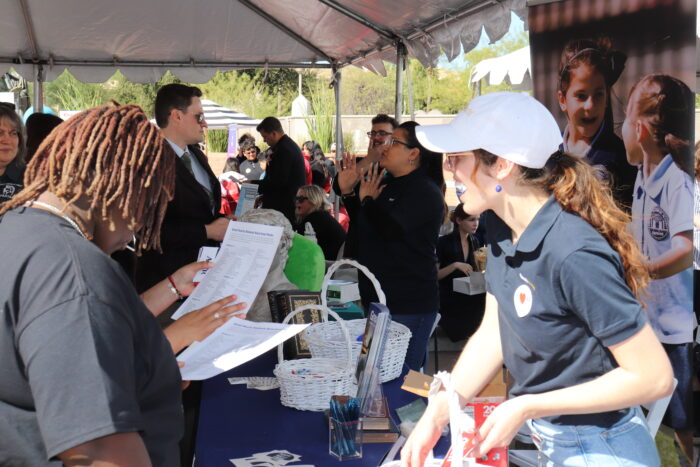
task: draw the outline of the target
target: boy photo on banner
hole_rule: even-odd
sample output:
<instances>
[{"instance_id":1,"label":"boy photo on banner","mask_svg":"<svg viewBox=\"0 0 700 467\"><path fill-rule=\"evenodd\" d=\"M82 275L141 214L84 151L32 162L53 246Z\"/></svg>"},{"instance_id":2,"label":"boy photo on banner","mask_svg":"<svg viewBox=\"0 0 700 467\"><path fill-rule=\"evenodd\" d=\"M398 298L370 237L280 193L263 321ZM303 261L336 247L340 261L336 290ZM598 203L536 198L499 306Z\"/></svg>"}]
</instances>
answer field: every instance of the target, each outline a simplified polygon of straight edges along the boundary
<instances>
[{"instance_id":1,"label":"boy photo on banner","mask_svg":"<svg viewBox=\"0 0 700 467\"><path fill-rule=\"evenodd\" d=\"M691 355L694 330L692 260L694 137L696 54L696 0L569 0L544 2L535 0L529 2L528 16L534 96L552 112L562 129L564 150L584 159L594 167L602 183L608 184L619 206L631 214L631 228L645 257L652 276L646 301L646 312L651 325L667 352L678 383L663 422L675 430L676 440L684 454L691 460L693 451L692 374Z\"/></svg>"}]
</instances>

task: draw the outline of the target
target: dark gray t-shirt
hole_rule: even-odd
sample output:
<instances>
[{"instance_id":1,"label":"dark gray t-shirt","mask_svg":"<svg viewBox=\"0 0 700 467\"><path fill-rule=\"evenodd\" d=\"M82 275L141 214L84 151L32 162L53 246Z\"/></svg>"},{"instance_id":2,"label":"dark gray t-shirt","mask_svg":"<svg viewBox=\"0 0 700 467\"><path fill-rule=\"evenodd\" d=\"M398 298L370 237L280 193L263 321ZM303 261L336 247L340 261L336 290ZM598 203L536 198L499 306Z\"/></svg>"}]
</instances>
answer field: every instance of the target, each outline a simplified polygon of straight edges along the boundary
<instances>
[{"instance_id":1,"label":"dark gray t-shirt","mask_svg":"<svg viewBox=\"0 0 700 467\"><path fill-rule=\"evenodd\" d=\"M61 465L55 456L70 448L94 439L115 433L136 431L140 433L154 466L179 465L177 444L182 433L181 379L171 348L155 319L145 307L119 266L93 244L87 241L63 219L49 212L31 208L18 208L0 218L0 256L4 277L0 284L2 315L0 328L0 465L24 466Z\"/></svg>"}]
</instances>

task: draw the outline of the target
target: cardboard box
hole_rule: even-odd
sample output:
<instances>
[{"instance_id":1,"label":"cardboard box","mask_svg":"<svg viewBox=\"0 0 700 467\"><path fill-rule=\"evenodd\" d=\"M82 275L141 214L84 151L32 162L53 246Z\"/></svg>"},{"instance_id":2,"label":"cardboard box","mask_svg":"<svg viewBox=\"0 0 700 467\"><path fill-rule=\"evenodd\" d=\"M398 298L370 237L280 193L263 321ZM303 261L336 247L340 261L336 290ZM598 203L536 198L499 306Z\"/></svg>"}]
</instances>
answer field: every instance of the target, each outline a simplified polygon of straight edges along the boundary
<instances>
[{"instance_id":1,"label":"cardboard box","mask_svg":"<svg viewBox=\"0 0 700 467\"><path fill-rule=\"evenodd\" d=\"M472 295L484 293L486 292L485 281L485 273L473 271L468 277L457 278L453 279L453 290L456 292Z\"/></svg>"}]
</instances>

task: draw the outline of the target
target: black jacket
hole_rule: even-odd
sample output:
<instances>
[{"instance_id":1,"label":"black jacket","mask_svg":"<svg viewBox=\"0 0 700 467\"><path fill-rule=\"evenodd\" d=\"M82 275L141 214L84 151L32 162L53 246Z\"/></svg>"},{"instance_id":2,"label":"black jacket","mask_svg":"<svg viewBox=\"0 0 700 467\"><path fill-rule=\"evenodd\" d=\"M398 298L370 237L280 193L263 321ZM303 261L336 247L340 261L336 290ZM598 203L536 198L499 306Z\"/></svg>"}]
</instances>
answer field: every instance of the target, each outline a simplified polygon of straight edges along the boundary
<instances>
[{"instance_id":1,"label":"black jacket","mask_svg":"<svg viewBox=\"0 0 700 467\"><path fill-rule=\"evenodd\" d=\"M207 239L205 226L222 215L218 213L221 203L221 193L219 181L212 171L205 156L195 144L187 148L206 171L208 175L214 199L215 213L212 213L209 197L203 188L178 157L176 161L176 182L174 196L168 205L161 230L161 245L163 252L147 251L137 260L135 275L136 288L141 293L167 277L181 267L197 260L198 252L203 245L218 246L218 243Z\"/></svg>"},{"instance_id":2,"label":"black jacket","mask_svg":"<svg viewBox=\"0 0 700 467\"><path fill-rule=\"evenodd\" d=\"M282 212L289 220L292 226L295 222L294 215L294 198L298 189L305 184L306 178L304 160L300 149L296 143L286 135L284 135L272 149L272 154L267 164L265 177L261 180L251 182L259 185L259 193L263 195L262 207L266 209L273 209Z\"/></svg>"}]
</instances>

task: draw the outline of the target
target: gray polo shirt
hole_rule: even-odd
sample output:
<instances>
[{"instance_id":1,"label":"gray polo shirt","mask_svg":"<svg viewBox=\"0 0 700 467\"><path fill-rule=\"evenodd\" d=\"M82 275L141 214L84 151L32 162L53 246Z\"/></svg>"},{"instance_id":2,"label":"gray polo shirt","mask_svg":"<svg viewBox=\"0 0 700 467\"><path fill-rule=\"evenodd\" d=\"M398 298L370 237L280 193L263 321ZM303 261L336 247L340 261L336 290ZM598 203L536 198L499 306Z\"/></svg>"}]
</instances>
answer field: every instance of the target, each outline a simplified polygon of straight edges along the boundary
<instances>
[{"instance_id":1,"label":"gray polo shirt","mask_svg":"<svg viewBox=\"0 0 700 467\"><path fill-rule=\"evenodd\" d=\"M120 432L139 432L154 466L179 466L178 444L183 428L180 374L170 346L153 315L147 310L118 264L84 238L65 220L49 212L32 208L17 208L0 217L0 262L3 266L4 277L0 284L0 414L0 465L25 466L62 465L56 456L67 449L97 438Z\"/></svg>"},{"instance_id":2,"label":"gray polo shirt","mask_svg":"<svg viewBox=\"0 0 700 467\"><path fill-rule=\"evenodd\" d=\"M504 361L516 381L511 390L511 396L541 393L575 385L594 379L618 366L607 347L621 342L637 333L646 322L640 305L625 282L621 258L594 228L578 216L564 211L554 198L550 197L526 229L517 243L513 245L511 229L491 211L485 215L489 244L486 278L488 291L496 297L499 305L499 322ZM609 426L620 418L621 411L601 414L556 416L547 418L551 423Z\"/></svg>"}]
</instances>

